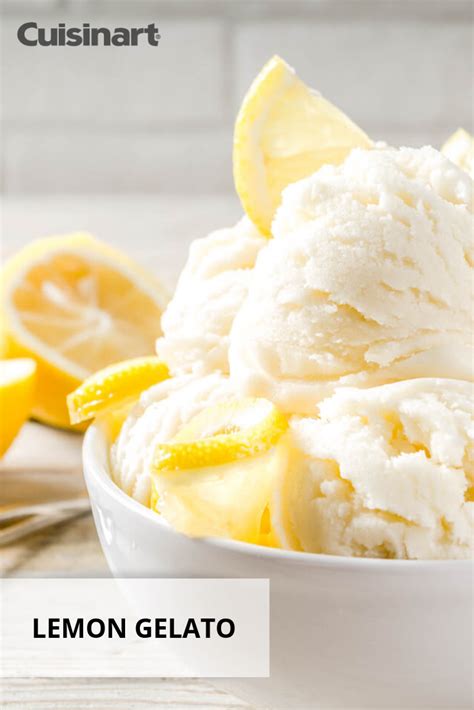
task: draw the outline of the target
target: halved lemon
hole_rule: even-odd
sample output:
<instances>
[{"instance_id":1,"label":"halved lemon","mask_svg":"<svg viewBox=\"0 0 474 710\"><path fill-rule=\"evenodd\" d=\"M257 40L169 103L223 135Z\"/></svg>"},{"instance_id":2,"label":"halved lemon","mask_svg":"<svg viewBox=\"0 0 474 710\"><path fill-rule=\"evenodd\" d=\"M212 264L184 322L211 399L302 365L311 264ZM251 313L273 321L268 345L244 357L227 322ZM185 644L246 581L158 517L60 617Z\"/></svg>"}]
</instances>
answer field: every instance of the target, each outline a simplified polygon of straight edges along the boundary
<instances>
[{"instance_id":1,"label":"halved lemon","mask_svg":"<svg viewBox=\"0 0 474 710\"><path fill-rule=\"evenodd\" d=\"M98 416L114 408L123 408L130 399L137 398L142 391L167 378L169 374L167 366L155 356L135 358L106 367L90 376L75 390L66 397L71 424L77 424Z\"/></svg>"},{"instance_id":2,"label":"halved lemon","mask_svg":"<svg viewBox=\"0 0 474 710\"><path fill-rule=\"evenodd\" d=\"M194 418L169 442L157 445L152 467L152 507L166 518L177 530L192 536L218 536L261 544L272 544L268 510L273 481L286 461L285 433L287 429L287 420L269 401L261 399L247 399L234 402L227 402L208 408Z\"/></svg>"},{"instance_id":3,"label":"halved lemon","mask_svg":"<svg viewBox=\"0 0 474 710\"><path fill-rule=\"evenodd\" d=\"M274 56L263 68L252 84L242 104L235 123L233 158L235 186L245 211L262 233L270 234L273 217L281 199L282 190L288 185L313 173L326 163L340 164L354 147L371 148L371 142L367 135L336 107L302 82L291 67L278 56Z\"/></svg>"},{"instance_id":4,"label":"halved lemon","mask_svg":"<svg viewBox=\"0 0 474 710\"><path fill-rule=\"evenodd\" d=\"M93 372L115 362L129 358L153 353L161 315L167 300L161 284L122 253L86 234L78 234L42 239L29 244L7 262L2 273L2 353L8 357L29 356L37 361L37 388L32 413L39 420L61 427L70 426L65 397Z\"/></svg>"},{"instance_id":5,"label":"halved lemon","mask_svg":"<svg viewBox=\"0 0 474 710\"><path fill-rule=\"evenodd\" d=\"M3 456L12 443L30 413L33 402L36 368L34 360L25 358L0 360L0 456Z\"/></svg>"},{"instance_id":6,"label":"halved lemon","mask_svg":"<svg viewBox=\"0 0 474 710\"><path fill-rule=\"evenodd\" d=\"M459 167L465 171L474 179L474 137L465 130L460 127L456 132L451 135L442 147L441 152Z\"/></svg>"}]
</instances>

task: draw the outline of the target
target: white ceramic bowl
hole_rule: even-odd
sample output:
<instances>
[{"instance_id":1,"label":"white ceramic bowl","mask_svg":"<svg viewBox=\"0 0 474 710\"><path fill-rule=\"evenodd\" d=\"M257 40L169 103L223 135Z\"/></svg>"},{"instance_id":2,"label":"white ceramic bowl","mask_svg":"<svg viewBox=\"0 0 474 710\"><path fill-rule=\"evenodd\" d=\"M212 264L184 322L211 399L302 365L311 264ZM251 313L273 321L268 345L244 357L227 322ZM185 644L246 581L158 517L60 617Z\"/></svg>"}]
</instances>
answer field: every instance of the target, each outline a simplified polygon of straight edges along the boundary
<instances>
[{"instance_id":1,"label":"white ceramic bowl","mask_svg":"<svg viewBox=\"0 0 474 710\"><path fill-rule=\"evenodd\" d=\"M271 677L267 679L232 679L218 684L252 703L274 708L404 708L470 708L472 703L473 660L472 655L473 563L469 561L408 561L347 558L280 551L226 540L189 538L176 532L154 513L127 496L110 480L107 443L101 430L92 425L86 434L84 446L84 469L95 521L103 549L112 573L116 576L188 577L253 577L270 579L271 599Z\"/></svg>"}]
</instances>

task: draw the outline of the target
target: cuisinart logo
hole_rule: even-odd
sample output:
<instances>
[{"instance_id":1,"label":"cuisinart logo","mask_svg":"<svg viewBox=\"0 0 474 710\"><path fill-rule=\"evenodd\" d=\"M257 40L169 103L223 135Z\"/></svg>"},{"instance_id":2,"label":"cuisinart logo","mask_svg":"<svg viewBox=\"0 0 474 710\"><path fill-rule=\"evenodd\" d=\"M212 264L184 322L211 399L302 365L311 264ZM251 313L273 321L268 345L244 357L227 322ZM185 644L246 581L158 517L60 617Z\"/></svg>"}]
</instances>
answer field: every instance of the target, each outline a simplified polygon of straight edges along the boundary
<instances>
[{"instance_id":1,"label":"cuisinart logo","mask_svg":"<svg viewBox=\"0 0 474 710\"><path fill-rule=\"evenodd\" d=\"M33 47L38 46L137 46L140 41L147 41L150 46L158 46L161 36L156 25L152 23L140 28L129 28L119 27L112 29L104 27L93 27L88 23L83 23L81 27L67 27L65 23L59 23L57 27L47 28L39 27L36 22L26 22L19 27L17 34L19 41L24 45Z\"/></svg>"}]
</instances>

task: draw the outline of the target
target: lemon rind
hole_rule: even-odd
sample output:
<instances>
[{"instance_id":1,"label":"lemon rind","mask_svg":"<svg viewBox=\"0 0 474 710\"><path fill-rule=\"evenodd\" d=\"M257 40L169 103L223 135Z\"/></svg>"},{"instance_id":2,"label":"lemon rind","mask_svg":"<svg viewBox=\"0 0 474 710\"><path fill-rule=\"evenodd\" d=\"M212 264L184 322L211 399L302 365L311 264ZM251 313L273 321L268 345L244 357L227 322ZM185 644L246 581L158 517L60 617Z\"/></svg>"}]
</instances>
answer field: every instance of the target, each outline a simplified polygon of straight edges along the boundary
<instances>
[{"instance_id":1,"label":"lemon rind","mask_svg":"<svg viewBox=\"0 0 474 710\"><path fill-rule=\"evenodd\" d=\"M71 424L77 424L91 419L112 408L122 406L129 399L138 396L142 391L170 377L167 365L156 357L138 357L106 367L88 378L75 390L67 396L67 403Z\"/></svg>"},{"instance_id":2,"label":"lemon rind","mask_svg":"<svg viewBox=\"0 0 474 710\"><path fill-rule=\"evenodd\" d=\"M173 441L157 444L152 461L152 472L161 473L223 465L263 454L275 445L288 428L287 418L273 406L271 411L261 422L235 433L219 434L206 438L187 441Z\"/></svg>"}]
</instances>

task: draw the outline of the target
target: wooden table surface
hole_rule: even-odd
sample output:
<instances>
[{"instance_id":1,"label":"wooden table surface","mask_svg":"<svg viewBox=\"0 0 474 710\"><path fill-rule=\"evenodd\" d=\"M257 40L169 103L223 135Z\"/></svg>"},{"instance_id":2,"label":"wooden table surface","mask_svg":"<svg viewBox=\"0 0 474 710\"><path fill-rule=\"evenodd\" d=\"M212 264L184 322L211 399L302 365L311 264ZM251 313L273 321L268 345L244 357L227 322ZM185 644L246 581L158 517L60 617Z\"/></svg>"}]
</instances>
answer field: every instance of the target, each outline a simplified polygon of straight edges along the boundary
<instances>
[{"instance_id":1,"label":"wooden table surface","mask_svg":"<svg viewBox=\"0 0 474 710\"><path fill-rule=\"evenodd\" d=\"M247 704L214 688L203 680L179 679L15 679L0 680L0 707L24 710L79 710L83 709L112 710L123 708L129 710L151 708L190 710L210 708L250 708ZM108 576L109 572L100 545L91 514L85 514L76 519L39 532L0 549L0 576L58 575L65 576ZM81 436L57 431L34 423L28 423L0 465L0 503L16 495L15 480L23 477L22 488L28 480L40 482L45 476L58 478L55 490L76 491L79 496L84 489L80 464Z\"/></svg>"},{"instance_id":2,"label":"wooden table surface","mask_svg":"<svg viewBox=\"0 0 474 710\"><path fill-rule=\"evenodd\" d=\"M171 287L184 261L189 242L197 236L203 236L211 229L232 224L241 212L234 197L159 197L95 198L5 198L2 202L2 249L7 255L35 237L85 229L130 252L139 260L153 267ZM189 679L55 679L15 680L0 681L0 707L24 710L66 710L127 708L127 710L154 708L189 710L212 708L250 708L246 703L213 688L205 681ZM0 576L53 575L109 575L91 516L87 514L75 520L35 534L7 547L0 548ZM0 502L17 494L14 481L24 477L20 489L23 497L29 475L32 487L46 475L55 474L58 490L64 484L80 493L83 485L80 461L81 437L29 423L25 427L0 466Z\"/></svg>"}]
</instances>

